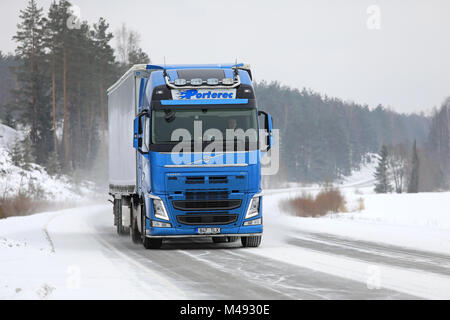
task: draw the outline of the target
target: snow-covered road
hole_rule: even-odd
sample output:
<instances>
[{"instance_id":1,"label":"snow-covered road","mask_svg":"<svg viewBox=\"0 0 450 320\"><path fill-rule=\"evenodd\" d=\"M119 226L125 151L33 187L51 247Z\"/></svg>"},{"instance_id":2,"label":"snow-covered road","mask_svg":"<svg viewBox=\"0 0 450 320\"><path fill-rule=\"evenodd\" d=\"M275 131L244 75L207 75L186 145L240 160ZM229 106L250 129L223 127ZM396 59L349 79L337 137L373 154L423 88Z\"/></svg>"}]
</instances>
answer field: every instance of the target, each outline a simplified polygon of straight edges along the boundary
<instances>
[{"instance_id":1,"label":"snow-covered road","mask_svg":"<svg viewBox=\"0 0 450 320\"><path fill-rule=\"evenodd\" d=\"M348 229L363 229L364 224L352 225L358 221L334 219L301 220L297 218L280 216L278 203L286 194L275 193L266 197L265 235L261 248L242 249L240 243L214 244L208 239L166 241L161 250L145 250L143 246L132 244L130 238L117 236L112 225L112 209L108 204L0 221L0 299L387 299L450 298L450 254L444 250L437 252L390 243L383 239L372 241L378 237L374 232L367 238L341 230L344 223ZM381 228L382 237L389 238L389 229ZM446 240L436 233L436 242ZM326 231L315 224L326 224ZM369 223L370 229L380 230Z\"/></svg>"}]
</instances>

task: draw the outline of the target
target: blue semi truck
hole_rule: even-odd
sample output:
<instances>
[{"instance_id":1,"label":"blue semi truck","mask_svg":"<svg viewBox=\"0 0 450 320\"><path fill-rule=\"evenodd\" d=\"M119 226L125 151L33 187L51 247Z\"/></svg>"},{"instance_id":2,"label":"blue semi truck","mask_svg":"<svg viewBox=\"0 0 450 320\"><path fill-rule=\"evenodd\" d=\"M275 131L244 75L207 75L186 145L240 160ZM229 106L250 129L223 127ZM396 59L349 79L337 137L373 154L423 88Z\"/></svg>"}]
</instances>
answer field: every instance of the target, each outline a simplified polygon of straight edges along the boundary
<instances>
[{"instance_id":1,"label":"blue semi truck","mask_svg":"<svg viewBox=\"0 0 450 320\"><path fill-rule=\"evenodd\" d=\"M159 249L165 239L205 237L211 238L215 243L241 241L244 247L259 247L263 231L263 208L261 182L261 157L272 148L272 117L265 112L258 110L250 67L244 64L222 64L218 65L135 65L108 90L109 142L109 193L113 198L114 223L119 234L130 234L134 243L142 243L146 249Z\"/></svg>"}]
</instances>

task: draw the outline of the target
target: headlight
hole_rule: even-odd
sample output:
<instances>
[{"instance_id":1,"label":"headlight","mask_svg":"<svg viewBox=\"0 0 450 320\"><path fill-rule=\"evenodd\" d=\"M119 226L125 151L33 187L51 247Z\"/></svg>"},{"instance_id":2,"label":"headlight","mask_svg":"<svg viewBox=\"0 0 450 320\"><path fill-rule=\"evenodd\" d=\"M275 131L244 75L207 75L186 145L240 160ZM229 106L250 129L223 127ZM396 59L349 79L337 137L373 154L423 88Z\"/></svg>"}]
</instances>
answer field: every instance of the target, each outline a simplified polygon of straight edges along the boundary
<instances>
[{"instance_id":1,"label":"headlight","mask_svg":"<svg viewBox=\"0 0 450 320\"><path fill-rule=\"evenodd\" d=\"M152 220L151 222L151 226L155 228L170 228L172 227L170 223L166 223L158 221L156 221Z\"/></svg>"},{"instance_id":2,"label":"headlight","mask_svg":"<svg viewBox=\"0 0 450 320\"><path fill-rule=\"evenodd\" d=\"M244 225L245 226L250 226L261 225L262 223L262 219L260 218L257 219L245 222Z\"/></svg>"},{"instance_id":3,"label":"headlight","mask_svg":"<svg viewBox=\"0 0 450 320\"><path fill-rule=\"evenodd\" d=\"M258 215L259 215L260 207L260 201L261 197L259 196L255 196L251 201L248 209L247 212L245 219L249 219Z\"/></svg>"},{"instance_id":4,"label":"headlight","mask_svg":"<svg viewBox=\"0 0 450 320\"><path fill-rule=\"evenodd\" d=\"M170 220L169 218L163 202L161 199L153 199L153 203L154 213L155 217L160 219L169 221Z\"/></svg>"}]
</instances>

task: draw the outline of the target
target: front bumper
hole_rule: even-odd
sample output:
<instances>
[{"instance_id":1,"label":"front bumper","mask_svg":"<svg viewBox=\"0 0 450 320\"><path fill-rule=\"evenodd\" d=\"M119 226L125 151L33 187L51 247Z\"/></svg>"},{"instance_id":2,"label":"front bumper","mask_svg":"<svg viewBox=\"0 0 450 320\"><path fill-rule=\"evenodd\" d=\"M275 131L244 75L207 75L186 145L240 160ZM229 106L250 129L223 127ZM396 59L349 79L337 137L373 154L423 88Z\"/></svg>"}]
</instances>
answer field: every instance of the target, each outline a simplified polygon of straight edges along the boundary
<instances>
[{"instance_id":1,"label":"front bumper","mask_svg":"<svg viewBox=\"0 0 450 320\"><path fill-rule=\"evenodd\" d=\"M147 235L146 238L150 238L169 239L173 239L188 238L186 239L193 238L198 238L219 237L239 237L258 236L262 236L262 233L254 233L252 234L227 234L207 235L171 235L163 236Z\"/></svg>"},{"instance_id":2,"label":"front bumper","mask_svg":"<svg viewBox=\"0 0 450 320\"><path fill-rule=\"evenodd\" d=\"M239 237L252 236L258 236L262 235L263 231L263 225L257 225L255 226L246 226L230 228L222 228L220 234L202 235L197 234L196 231L197 227L188 229L182 228L149 228L146 237L149 238L197 238L220 237L228 237L235 236ZM203 225L198 227L204 227Z\"/></svg>"}]
</instances>

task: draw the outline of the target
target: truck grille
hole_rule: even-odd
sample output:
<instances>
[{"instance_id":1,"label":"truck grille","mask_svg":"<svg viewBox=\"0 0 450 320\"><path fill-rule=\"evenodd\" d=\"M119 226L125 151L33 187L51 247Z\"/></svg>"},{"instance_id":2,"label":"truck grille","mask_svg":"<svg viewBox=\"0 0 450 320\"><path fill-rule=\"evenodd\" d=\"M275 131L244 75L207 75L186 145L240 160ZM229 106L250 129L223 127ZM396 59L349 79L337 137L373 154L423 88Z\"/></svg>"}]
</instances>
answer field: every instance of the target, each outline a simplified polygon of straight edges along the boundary
<instances>
[{"instance_id":1,"label":"truck grille","mask_svg":"<svg viewBox=\"0 0 450 320\"><path fill-rule=\"evenodd\" d=\"M236 222L238 218L238 215L224 214L216 214L218 215L210 214L203 214L205 215L197 214L191 214L193 215L176 216L179 223L187 225L224 225Z\"/></svg>"},{"instance_id":2,"label":"truck grille","mask_svg":"<svg viewBox=\"0 0 450 320\"><path fill-rule=\"evenodd\" d=\"M221 191L205 192L199 191L201 192L189 191L185 193L185 195L187 200L215 200L220 199L220 200L224 199L228 199L229 195L230 194L226 191Z\"/></svg>"},{"instance_id":3,"label":"truck grille","mask_svg":"<svg viewBox=\"0 0 450 320\"><path fill-rule=\"evenodd\" d=\"M186 177L186 184L204 184L205 182L205 177L199 176L197 177Z\"/></svg>"},{"instance_id":4,"label":"truck grille","mask_svg":"<svg viewBox=\"0 0 450 320\"><path fill-rule=\"evenodd\" d=\"M173 201L174 208L179 210L186 211L209 210L231 210L239 208L242 204L242 200L236 199L229 199L227 200L194 200L196 201L188 200L183 200Z\"/></svg>"}]
</instances>

